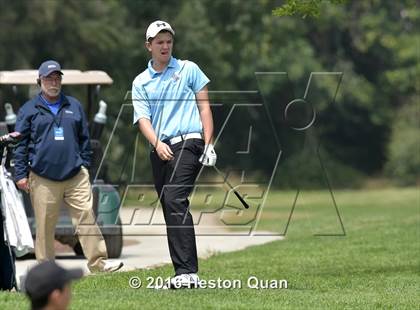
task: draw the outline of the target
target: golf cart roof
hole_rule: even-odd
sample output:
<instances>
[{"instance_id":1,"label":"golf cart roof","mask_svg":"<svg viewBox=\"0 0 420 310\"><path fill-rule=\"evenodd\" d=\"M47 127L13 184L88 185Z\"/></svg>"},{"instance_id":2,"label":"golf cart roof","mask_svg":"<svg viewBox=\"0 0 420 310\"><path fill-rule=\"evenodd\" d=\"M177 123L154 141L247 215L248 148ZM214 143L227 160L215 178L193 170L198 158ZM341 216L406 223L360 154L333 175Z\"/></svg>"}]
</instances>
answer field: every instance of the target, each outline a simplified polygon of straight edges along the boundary
<instances>
[{"instance_id":1,"label":"golf cart roof","mask_svg":"<svg viewBox=\"0 0 420 310\"><path fill-rule=\"evenodd\" d=\"M111 84L114 82L111 78L106 72L102 71L85 71L83 72L79 70L62 70L63 74L62 85L96 85ZM37 82L38 74L38 70L17 70L13 71L0 71L0 84L19 85L35 85Z\"/></svg>"}]
</instances>

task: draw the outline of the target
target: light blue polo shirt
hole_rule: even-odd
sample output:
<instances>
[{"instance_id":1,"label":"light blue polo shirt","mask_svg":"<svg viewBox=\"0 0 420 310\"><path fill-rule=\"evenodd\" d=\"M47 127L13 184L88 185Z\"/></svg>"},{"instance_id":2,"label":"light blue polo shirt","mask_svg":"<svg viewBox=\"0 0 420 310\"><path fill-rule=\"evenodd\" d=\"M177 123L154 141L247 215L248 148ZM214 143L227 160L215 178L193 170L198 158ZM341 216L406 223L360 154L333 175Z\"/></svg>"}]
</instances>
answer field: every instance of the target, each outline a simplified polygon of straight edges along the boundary
<instances>
[{"instance_id":1,"label":"light blue polo shirt","mask_svg":"<svg viewBox=\"0 0 420 310\"><path fill-rule=\"evenodd\" d=\"M133 124L137 123L142 118L149 119L158 137L161 141L175 137L183 134L192 133L202 133L203 130L196 99L195 94L203 88L210 81L197 65L191 61L181 60L171 57L170 61L166 69L161 72L156 72L152 66L152 60L149 61L147 69L136 77L133 82L132 91L132 99L134 110L134 117Z\"/></svg>"}]
</instances>

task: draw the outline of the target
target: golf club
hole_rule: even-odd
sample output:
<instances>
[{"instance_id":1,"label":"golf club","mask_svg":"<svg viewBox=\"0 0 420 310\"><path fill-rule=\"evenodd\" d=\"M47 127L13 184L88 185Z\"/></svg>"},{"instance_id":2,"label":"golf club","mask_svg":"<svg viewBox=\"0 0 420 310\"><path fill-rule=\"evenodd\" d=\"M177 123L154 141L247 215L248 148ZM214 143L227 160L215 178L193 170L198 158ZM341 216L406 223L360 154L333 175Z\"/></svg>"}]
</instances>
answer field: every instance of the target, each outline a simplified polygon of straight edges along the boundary
<instances>
[{"instance_id":1,"label":"golf club","mask_svg":"<svg viewBox=\"0 0 420 310\"><path fill-rule=\"evenodd\" d=\"M213 166L217 173L224 178L225 182L234 193L236 196L240 201L247 210L249 207L249 206L242 197L234 188L227 180L227 179L223 173L215 166Z\"/></svg>"}]
</instances>

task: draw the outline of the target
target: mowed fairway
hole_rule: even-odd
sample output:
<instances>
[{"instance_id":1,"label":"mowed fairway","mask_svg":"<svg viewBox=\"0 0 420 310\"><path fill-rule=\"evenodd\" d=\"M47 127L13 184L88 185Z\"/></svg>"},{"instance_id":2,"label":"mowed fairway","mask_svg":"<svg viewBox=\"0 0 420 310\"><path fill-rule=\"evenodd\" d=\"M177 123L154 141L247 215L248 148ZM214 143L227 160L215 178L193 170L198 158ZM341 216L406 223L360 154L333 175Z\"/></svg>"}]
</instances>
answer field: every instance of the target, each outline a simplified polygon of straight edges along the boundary
<instances>
[{"instance_id":1,"label":"mowed fairway","mask_svg":"<svg viewBox=\"0 0 420 310\"><path fill-rule=\"evenodd\" d=\"M243 251L216 255L200 262L200 275L202 279L239 279L242 284L242 289L209 289L169 291L146 289L147 277L170 277L173 272L171 265L151 270L141 270L110 275L89 276L73 285L72 309L220 309L224 308L235 309L348 309L357 308L418 309L420 304L420 223L419 188L353 191L336 191L336 200L346 232L346 236L314 236L314 234L341 233L339 222L331 209L323 208L328 192L318 191L302 192L290 221L285 240L250 248ZM289 215L290 201L295 196L293 192L276 192L267 202L267 206L262 215L259 229L283 232ZM285 279L288 283L288 289L252 289L247 287L247 279L252 275L262 280ZM29 307L24 295L15 293L0 293L0 309L22 309ZM139 289L131 289L127 283L131 276L139 276L145 284ZM286 207L280 207L284 201Z\"/></svg>"}]
</instances>

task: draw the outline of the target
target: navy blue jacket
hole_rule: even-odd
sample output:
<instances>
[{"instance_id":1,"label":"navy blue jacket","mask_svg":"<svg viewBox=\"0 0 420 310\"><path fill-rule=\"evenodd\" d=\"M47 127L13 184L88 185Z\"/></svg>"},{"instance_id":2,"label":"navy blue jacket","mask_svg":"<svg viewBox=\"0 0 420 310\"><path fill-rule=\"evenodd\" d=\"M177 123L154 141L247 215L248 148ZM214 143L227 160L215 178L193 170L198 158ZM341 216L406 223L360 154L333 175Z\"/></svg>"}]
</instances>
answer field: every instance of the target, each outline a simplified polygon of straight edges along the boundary
<instances>
[{"instance_id":1,"label":"navy blue jacket","mask_svg":"<svg viewBox=\"0 0 420 310\"><path fill-rule=\"evenodd\" d=\"M17 181L28 176L30 170L39 175L49 179L58 181L65 180L72 177L78 173L82 165L88 168L90 165L91 156L89 134L86 117L79 101L72 97L62 95L62 103L56 116L51 112L48 106L41 99L39 94L21 107L18 113L15 131L19 132L24 136L14 151L15 169L15 180ZM64 132L64 140L55 140L54 127L62 127Z\"/></svg>"}]
</instances>

